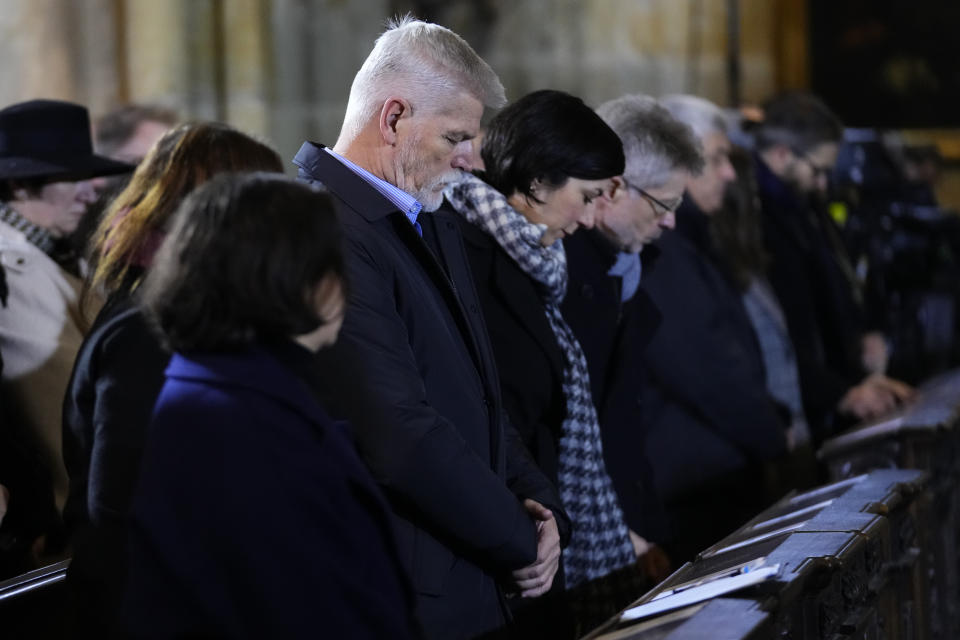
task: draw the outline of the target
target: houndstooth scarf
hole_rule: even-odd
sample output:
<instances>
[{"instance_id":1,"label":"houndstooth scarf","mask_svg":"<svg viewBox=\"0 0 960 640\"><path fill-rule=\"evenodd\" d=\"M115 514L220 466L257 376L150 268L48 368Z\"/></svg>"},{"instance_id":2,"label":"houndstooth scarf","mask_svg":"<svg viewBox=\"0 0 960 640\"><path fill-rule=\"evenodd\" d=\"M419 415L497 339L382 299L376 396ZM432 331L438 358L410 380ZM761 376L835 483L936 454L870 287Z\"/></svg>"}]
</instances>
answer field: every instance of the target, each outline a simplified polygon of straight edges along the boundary
<instances>
[{"instance_id":1,"label":"houndstooth scarf","mask_svg":"<svg viewBox=\"0 0 960 640\"><path fill-rule=\"evenodd\" d=\"M625 520L605 467L597 414L592 401L587 363L581 347L561 314L559 306L564 297L567 283L566 257L561 241L545 248L539 243L546 226L531 223L511 207L503 195L475 176L468 174L463 181L447 189L445 194L455 209L469 221L491 236L538 286L542 296L548 320L564 357L563 387L567 408L559 442L559 488L564 507L573 524L572 538L563 555L567 588L605 576L636 561Z\"/></svg>"}]
</instances>

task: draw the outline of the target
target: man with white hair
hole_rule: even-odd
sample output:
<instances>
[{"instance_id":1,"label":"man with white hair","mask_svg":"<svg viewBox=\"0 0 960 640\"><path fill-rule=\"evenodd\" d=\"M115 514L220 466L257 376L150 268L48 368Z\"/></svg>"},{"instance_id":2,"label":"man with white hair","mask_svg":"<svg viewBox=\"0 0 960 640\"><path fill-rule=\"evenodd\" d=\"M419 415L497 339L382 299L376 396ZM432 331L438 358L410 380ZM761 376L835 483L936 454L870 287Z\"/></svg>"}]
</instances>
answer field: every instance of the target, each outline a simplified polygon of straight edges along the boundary
<instances>
[{"instance_id":1,"label":"man with white hair","mask_svg":"<svg viewBox=\"0 0 960 640\"><path fill-rule=\"evenodd\" d=\"M349 279L349 300L340 341L319 362L331 409L350 419L359 451L392 502L400 554L411 574L419 617L429 638L475 637L501 627L507 618L502 589L532 598L548 591L558 566L561 536L568 537L569 527L555 489L532 462L504 415L494 360L456 222L448 213L438 212L444 188L467 169L484 107L502 107L506 97L496 75L459 36L440 26L404 18L384 31L354 80L340 136L333 149L306 142L295 158L302 180L321 184L335 197L345 236Z\"/></svg>"},{"instance_id":2,"label":"man with white hair","mask_svg":"<svg viewBox=\"0 0 960 640\"><path fill-rule=\"evenodd\" d=\"M674 212L680 204L689 175L699 173L703 164L698 143L688 127L675 119L650 96L627 95L601 105L596 111L622 140L626 162L624 174L613 179L613 188L608 197L597 201L594 229L582 231L564 240L568 260L569 284L562 310L587 356L592 390L600 421L605 459L628 524L636 553L649 578L662 580L669 565L663 552L649 543L665 541L665 522L648 463L644 456L644 434L641 424L640 396L643 376L640 355L658 324L659 314L639 287L641 267L640 252L657 251L646 246L674 225Z\"/></svg>"}]
</instances>

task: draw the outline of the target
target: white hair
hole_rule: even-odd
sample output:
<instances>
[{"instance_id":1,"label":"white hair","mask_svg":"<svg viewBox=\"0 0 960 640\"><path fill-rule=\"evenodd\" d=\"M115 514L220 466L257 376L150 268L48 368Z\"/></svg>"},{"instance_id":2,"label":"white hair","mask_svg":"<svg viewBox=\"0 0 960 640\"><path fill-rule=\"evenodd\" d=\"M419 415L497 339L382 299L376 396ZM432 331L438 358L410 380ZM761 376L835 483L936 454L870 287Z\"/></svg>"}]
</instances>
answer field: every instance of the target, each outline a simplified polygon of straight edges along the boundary
<instances>
[{"instance_id":1,"label":"white hair","mask_svg":"<svg viewBox=\"0 0 960 640\"><path fill-rule=\"evenodd\" d=\"M623 96L607 102L597 108L597 114L620 136L626 161L624 175L628 181L641 188L656 188L665 184L678 169L693 174L699 173L703 166L701 144L689 126L673 117L670 112L650 96L636 94Z\"/></svg>"},{"instance_id":2,"label":"white hair","mask_svg":"<svg viewBox=\"0 0 960 640\"><path fill-rule=\"evenodd\" d=\"M660 103L669 110L674 117L690 126L698 138L702 140L712 133L722 133L727 136L727 120L722 110L715 104L701 97L685 94L676 94L660 97Z\"/></svg>"},{"instance_id":3,"label":"white hair","mask_svg":"<svg viewBox=\"0 0 960 640\"><path fill-rule=\"evenodd\" d=\"M506 103L504 88L496 74L459 35L442 26L417 20L407 15L391 21L376 41L373 49L356 75L352 84L341 133L347 139L353 139L371 119L377 118L384 103L391 95L407 97L413 107L430 111L442 110L451 94L466 92L488 107L499 108Z\"/></svg>"}]
</instances>

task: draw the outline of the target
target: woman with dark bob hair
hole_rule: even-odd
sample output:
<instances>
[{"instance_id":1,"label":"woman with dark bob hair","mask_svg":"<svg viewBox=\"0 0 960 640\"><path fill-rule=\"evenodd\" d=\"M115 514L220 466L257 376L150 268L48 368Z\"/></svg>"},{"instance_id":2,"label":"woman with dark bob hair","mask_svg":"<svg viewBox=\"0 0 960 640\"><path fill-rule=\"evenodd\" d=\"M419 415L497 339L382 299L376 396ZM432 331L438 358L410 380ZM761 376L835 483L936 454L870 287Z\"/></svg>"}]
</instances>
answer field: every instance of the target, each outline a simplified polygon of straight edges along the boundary
<instances>
[{"instance_id":1,"label":"woman with dark bob hair","mask_svg":"<svg viewBox=\"0 0 960 640\"><path fill-rule=\"evenodd\" d=\"M151 420L138 488L131 505L128 553L129 574L121 620L125 632L160 637L306 637L318 634L356 638L412 637L412 599L392 539L385 502L354 449L344 425L334 423L317 402L315 351L336 341L345 308L344 263L339 225L329 196L277 175L217 176L185 200L142 288L145 311L173 353Z\"/></svg>"},{"instance_id":2,"label":"woman with dark bob hair","mask_svg":"<svg viewBox=\"0 0 960 640\"><path fill-rule=\"evenodd\" d=\"M620 138L580 99L555 90L533 92L503 109L488 125L481 152L485 172L467 176L445 194L459 214L467 250L497 362L507 413L542 470L557 484L566 510L573 522L573 535L563 555L563 580L578 611L577 620L581 628L588 625L586 586L620 571L638 575L635 550L604 462L599 427L583 351L558 309L567 284L566 259L561 239L581 226L592 227L594 202L610 193L613 178L623 173L625 161ZM638 583L633 598L642 594Z\"/></svg>"},{"instance_id":3,"label":"woman with dark bob hair","mask_svg":"<svg viewBox=\"0 0 960 640\"><path fill-rule=\"evenodd\" d=\"M123 554L127 512L137 474L149 416L163 381L163 372L169 358L143 320L134 296L165 234L177 205L197 186L222 172L265 171L282 172L282 161L272 148L226 125L202 122L180 125L162 136L137 168L128 185L112 202L92 239L92 276L85 285L84 299L108 299L78 353L63 406L63 449L71 486L63 515L73 546L73 559L68 572L68 584L75 601L75 626L92 634L110 629L123 588Z\"/></svg>"}]
</instances>

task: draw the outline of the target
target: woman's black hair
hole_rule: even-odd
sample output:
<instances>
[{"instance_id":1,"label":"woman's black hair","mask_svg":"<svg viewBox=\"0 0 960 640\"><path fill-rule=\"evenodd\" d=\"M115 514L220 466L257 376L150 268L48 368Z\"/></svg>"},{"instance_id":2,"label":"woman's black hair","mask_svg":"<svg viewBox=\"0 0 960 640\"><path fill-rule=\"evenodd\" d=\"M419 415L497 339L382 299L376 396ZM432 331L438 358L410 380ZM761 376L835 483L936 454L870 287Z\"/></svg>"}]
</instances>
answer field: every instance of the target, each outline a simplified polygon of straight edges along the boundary
<instances>
[{"instance_id":1,"label":"woman's black hair","mask_svg":"<svg viewBox=\"0 0 960 640\"><path fill-rule=\"evenodd\" d=\"M540 90L529 94L507 106L492 119L484 137L481 153L485 168L484 180L506 196L521 193L534 200L531 188L536 179L552 187L560 187L570 178L597 180L622 175L625 164L622 144L616 133L590 108L578 98L557 90Z\"/></svg>"},{"instance_id":2,"label":"woman's black hair","mask_svg":"<svg viewBox=\"0 0 960 640\"><path fill-rule=\"evenodd\" d=\"M329 196L277 174L256 173L248 174L222 174L205 183L185 199L175 215L173 227L157 255L141 290L142 302L168 349L179 351L234 349L257 340L303 335L317 328L326 320L318 316L313 297L316 286L327 276L337 277L346 293L340 228Z\"/></svg>"}]
</instances>

